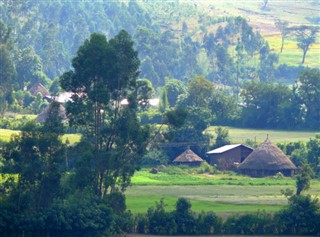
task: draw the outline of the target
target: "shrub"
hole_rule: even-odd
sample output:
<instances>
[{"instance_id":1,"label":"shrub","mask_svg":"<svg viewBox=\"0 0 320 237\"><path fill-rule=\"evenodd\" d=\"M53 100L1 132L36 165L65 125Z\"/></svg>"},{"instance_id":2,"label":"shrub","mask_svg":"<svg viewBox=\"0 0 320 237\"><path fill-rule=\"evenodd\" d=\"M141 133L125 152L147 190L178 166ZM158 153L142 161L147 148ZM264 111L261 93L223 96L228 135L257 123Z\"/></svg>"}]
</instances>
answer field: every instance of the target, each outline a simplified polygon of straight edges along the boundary
<instances>
[{"instance_id":1,"label":"shrub","mask_svg":"<svg viewBox=\"0 0 320 237\"><path fill-rule=\"evenodd\" d=\"M318 198L312 199L311 196L294 195L289 198L289 205L283 210L276 213L275 218L275 223L277 223L277 228L281 234L304 235L320 235L320 207Z\"/></svg>"},{"instance_id":2,"label":"shrub","mask_svg":"<svg viewBox=\"0 0 320 237\"><path fill-rule=\"evenodd\" d=\"M274 232L273 227L274 227L272 215L265 212L258 212L256 213L240 215L235 215L229 216L224 224L223 229L224 229L224 233L229 234L238 234L245 235L262 234L260 235L267 234L273 234Z\"/></svg>"}]
</instances>

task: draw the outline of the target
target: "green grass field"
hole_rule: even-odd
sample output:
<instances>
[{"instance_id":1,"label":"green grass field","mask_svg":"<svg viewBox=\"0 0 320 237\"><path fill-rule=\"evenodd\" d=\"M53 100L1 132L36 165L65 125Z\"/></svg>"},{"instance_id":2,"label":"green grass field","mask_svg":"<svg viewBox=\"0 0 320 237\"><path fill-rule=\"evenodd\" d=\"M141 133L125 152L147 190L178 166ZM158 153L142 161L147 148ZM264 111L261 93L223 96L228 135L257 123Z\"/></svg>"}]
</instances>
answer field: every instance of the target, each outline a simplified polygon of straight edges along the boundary
<instances>
[{"instance_id":1,"label":"green grass field","mask_svg":"<svg viewBox=\"0 0 320 237\"><path fill-rule=\"evenodd\" d=\"M249 129L229 127L226 127L229 131L230 138L232 143L244 143L248 140L257 141L257 143L262 143L269 135L269 139L274 143L284 143L300 141L307 142L310 138L314 138L316 134L320 134L320 131L291 131L281 130ZM4 129L0 129L0 140L5 141L9 141L12 134L18 134L19 131ZM63 136L64 142L68 137L69 143L73 144L79 141L81 137L79 134L67 134ZM215 135L214 128L216 127L210 126L206 131L214 135Z\"/></svg>"},{"instance_id":2,"label":"green grass field","mask_svg":"<svg viewBox=\"0 0 320 237\"><path fill-rule=\"evenodd\" d=\"M297 131L277 130L255 129L247 129L230 127L226 127L229 131L229 135L232 143L243 143L247 141L247 140L256 141L258 144L263 142L268 136L269 138L274 144L279 143L284 143L301 141L305 142L309 140L310 138L314 138L316 134L320 134L320 131ZM215 135L214 128L216 127L210 126L206 131L214 135Z\"/></svg>"},{"instance_id":3,"label":"green grass field","mask_svg":"<svg viewBox=\"0 0 320 237\"><path fill-rule=\"evenodd\" d=\"M283 206L287 204L287 199L281 194L281 190L290 189L295 191L295 180L292 178L276 178L272 177L260 178L253 178L232 174L220 174L210 175L204 174L200 175L192 172L192 169L182 169L181 172L172 173L160 172L157 174L150 174L147 169L137 172L132 179L132 186L126 191L127 203L127 207L133 213L145 213L149 207L155 207L156 202L163 198L166 205L166 211L174 210L176 201L180 197L188 198L192 205L192 210L196 212L207 211L213 211L222 216L226 216L232 213L242 213L263 210L274 212L280 210ZM311 188L308 193L315 196L320 193L320 180L312 180Z\"/></svg>"}]
</instances>

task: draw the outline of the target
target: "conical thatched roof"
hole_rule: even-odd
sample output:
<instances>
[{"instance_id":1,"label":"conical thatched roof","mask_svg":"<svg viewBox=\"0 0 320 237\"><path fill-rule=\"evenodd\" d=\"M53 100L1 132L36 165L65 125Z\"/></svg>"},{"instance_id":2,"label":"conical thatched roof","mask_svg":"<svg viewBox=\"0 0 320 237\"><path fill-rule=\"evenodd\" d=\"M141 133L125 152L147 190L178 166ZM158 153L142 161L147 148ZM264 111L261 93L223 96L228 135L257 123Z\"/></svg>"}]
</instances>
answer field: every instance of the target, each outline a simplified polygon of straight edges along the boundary
<instances>
[{"instance_id":1,"label":"conical thatched roof","mask_svg":"<svg viewBox=\"0 0 320 237\"><path fill-rule=\"evenodd\" d=\"M55 103L58 103L59 107L58 113L63 122L68 120L66 115L66 111L65 107L61 104L55 101L51 103L37 116L36 120L41 123L44 123L48 117L49 115L49 113L52 107Z\"/></svg>"},{"instance_id":2,"label":"conical thatched roof","mask_svg":"<svg viewBox=\"0 0 320 237\"><path fill-rule=\"evenodd\" d=\"M35 96L39 93L41 93L43 97L48 96L50 96L50 92L40 83L37 83L33 85L28 91L34 96Z\"/></svg>"},{"instance_id":3,"label":"conical thatched roof","mask_svg":"<svg viewBox=\"0 0 320 237\"><path fill-rule=\"evenodd\" d=\"M186 163L198 162L202 162L205 161L196 154L189 148L181 154L174 160L173 161L173 162Z\"/></svg>"},{"instance_id":4,"label":"conical thatched roof","mask_svg":"<svg viewBox=\"0 0 320 237\"><path fill-rule=\"evenodd\" d=\"M267 139L264 143L263 143L256 149L240 164L238 168L241 170L288 170L297 169L296 167L291 161L278 147L274 145Z\"/></svg>"}]
</instances>

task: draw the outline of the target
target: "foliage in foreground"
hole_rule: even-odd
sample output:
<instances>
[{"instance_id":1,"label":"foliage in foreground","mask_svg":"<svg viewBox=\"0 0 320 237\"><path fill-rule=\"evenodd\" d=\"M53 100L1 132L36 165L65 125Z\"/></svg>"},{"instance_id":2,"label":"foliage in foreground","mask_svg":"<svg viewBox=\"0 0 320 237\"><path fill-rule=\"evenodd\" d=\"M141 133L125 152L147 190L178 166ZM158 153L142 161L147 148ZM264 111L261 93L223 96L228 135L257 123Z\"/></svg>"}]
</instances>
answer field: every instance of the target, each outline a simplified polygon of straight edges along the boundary
<instances>
[{"instance_id":1,"label":"foliage in foreground","mask_svg":"<svg viewBox=\"0 0 320 237\"><path fill-rule=\"evenodd\" d=\"M263 211L240 215L231 215L224 221L213 212L203 212L199 214L191 212L191 205L188 200L181 198L177 201L175 210L171 212L166 212L163 200L156 204L156 208L149 208L147 214L143 215L136 215L134 232L142 234L177 235L190 235L223 234L251 235L255 234L264 235L277 235L281 234L292 235L320 235L320 207L318 199L314 199L309 196L292 195L289 199L289 205L284 209L276 213L274 216Z\"/></svg>"}]
</instances>

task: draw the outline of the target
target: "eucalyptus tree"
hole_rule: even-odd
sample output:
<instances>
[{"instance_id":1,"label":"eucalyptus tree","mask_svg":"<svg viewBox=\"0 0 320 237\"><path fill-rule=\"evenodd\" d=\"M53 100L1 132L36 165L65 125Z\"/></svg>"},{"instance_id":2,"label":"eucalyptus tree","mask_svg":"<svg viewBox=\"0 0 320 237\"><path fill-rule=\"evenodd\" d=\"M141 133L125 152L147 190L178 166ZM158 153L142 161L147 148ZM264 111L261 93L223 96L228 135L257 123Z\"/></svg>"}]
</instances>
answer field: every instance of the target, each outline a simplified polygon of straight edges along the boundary
<instances>
[{"instance_id":1,"label":"eucalyptus tree","mask_svg":"<svg viewBox=\"0 0 320 237\"><path fill-rule=\"evenodd\" d=\"M283 20L283 21L279 19L276 19L275 24L276 28L280 31L281 35L281 45L280 52L282 53L284 45L285 38L289 33L290 32L288 26L288 21Z\"/></svg>"},{"instance_id":2,"label":"eucalyptus tree","mask_svg":"<svg viewBox=\"0 0 320 237\"><path fill-rule=\"evenodd\" d=\"M0 115L3 114L6 109L6 108L11 96L14 80L16 76L16 71L13 63L11 51L12 48L10 32L11 32L10 28L8 27L0 20Z\"/></svg>"},{"instance_id":3,"label":"eucalyptus tree","mask_svg":"<svg viewBox=\"0 0 320 237\"><path fill-rule=\"evenodd\" d=\"M137 104L137 100L136 79L139 73L138 70L140 63L137 52L133 48L133 42L130 36L126 31L122 30L114 38L107 40L105 36L97 33L93 33L78 50L76 57L72 61L73 70L67 72L62 75L60 79L62 88L67 91L73 92L72 101L68 102L67 107L68 114L71 126L79 127L83 129L83 144L87 144L88 148L85 153L81 154L83 164L89 168L93 177L94 182L88 184L94 191L98 195L102 197L111 192L115 191L124 190L130 182L130 178L133 174L141 157L144 150L144 143L148 137L148 129L141 127L136 116ZM121 105L124 99L128 99L128 105Z\"/></svg>"}]
</instances>

